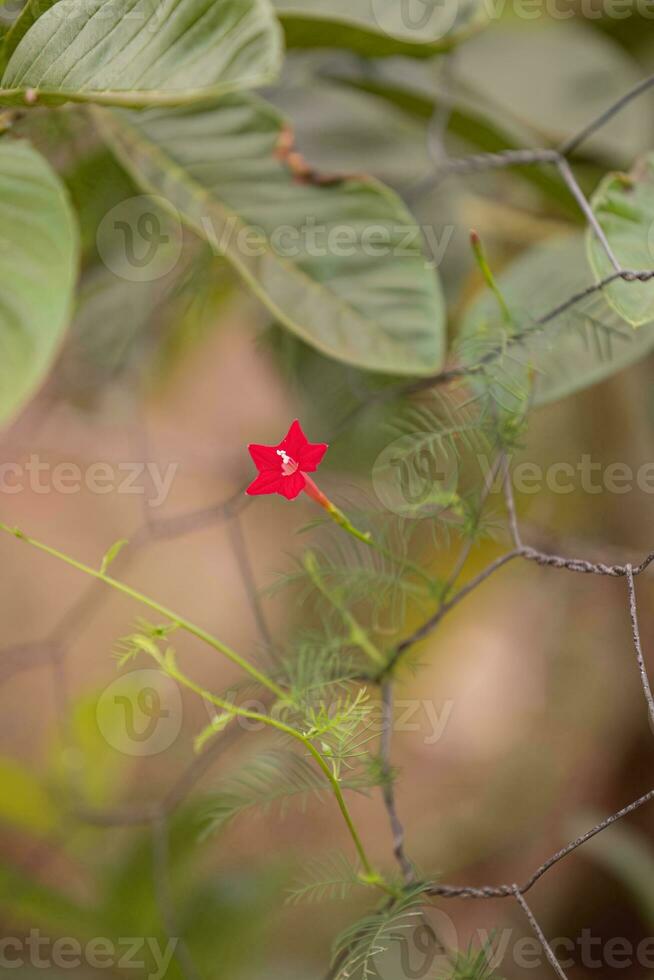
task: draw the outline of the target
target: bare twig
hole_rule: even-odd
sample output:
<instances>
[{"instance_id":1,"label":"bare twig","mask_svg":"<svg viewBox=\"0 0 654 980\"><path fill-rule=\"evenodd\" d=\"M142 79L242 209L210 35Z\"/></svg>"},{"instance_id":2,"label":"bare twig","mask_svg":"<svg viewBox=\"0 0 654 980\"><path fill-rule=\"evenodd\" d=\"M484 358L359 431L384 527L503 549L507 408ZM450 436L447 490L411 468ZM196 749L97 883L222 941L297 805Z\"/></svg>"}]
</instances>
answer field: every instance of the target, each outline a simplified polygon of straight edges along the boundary
<instances>
[{"instance_id":1,"label":"bare twig","mask_svg":"<svg viewBox=\"0 0 654 980\"><path fill-rule=\"evenodd\" d=\"M431 616L409 636L402 641L395 649L383 673L388 673L408 650L431 633L448 613L496 571L512 560L520 556L522 552L516 549L497 558L458 591L450 600L440 604L435 613Z\"/></svg>"},{"instance_id":2,"label":"bare twig","mask_svg":"<svg viewBox=\"0 0 654 980\"><path fill-rule=\"evenodd\" d=\"M510 467L510 462L506 454L504 454L503 463L504 472L503 475L503 488L509 522L509 526L514 546L522 552L523 547L521 538L521 534L517 518Z\"/></svg>"},{"instance_id":3,"label":"bare twig","mask_svg":"<svg viewBox=\"0 0 654 980\"><path fill-rule=\"evenodd\" d=\"M255 580L251 562L241 524L238 514L234 514L228 525L229 534L233 552L235 556L246 595L262 642L268 651L272 650L273 643L263 610Z\"/></svg>"},{"instance_id":4,"label":"bare twig","mask_svg":"<svg viewBox=\"0 0 654 980\"><path fill-rule=\"evenodd\" d=\"M382 729L380 751L383 769L383 780L382 791L384 803L387 811L393 837L393 852L402 872L406 884L410 886L415 880L415 871L406 854L404 843L404 827L399 818L396 805L391 764L391 749L393 725L393 683L391 679L386 679L382 685L381 691L382 699Z\"/></svg>"}]
</instances>

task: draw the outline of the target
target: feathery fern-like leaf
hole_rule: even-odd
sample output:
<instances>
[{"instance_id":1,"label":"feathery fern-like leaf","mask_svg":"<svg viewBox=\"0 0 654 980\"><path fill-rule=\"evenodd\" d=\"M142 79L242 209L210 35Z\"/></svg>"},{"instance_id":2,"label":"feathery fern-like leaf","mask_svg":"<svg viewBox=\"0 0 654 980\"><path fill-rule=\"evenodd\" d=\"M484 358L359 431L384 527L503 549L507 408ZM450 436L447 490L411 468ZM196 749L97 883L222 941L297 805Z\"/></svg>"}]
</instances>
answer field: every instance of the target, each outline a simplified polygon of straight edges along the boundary
<instances>
[{"instance_id":1,"label":"feathery fern-like leaf","mask_svg":"<svg viewBox=\"0 0 654 980\"><path fill-rule=\"evenodd\" d=\"M367 980L378 976L375 966L375 959L387 952L391 945L399 937L415 927L421 915L421 908L424 903L424 887L416 886L400 898L387 902L382 907L346 929L336 939L333 950L333 980Z\"/></svg>"},{"instance_id":2,"label":"feathery fern-like leaf","mask_svg":"<svg viewBox=\"0 0 654 980\"><path fill-rule=\"evenodd\" d=\"M480 950L474 950L471 944L466 951L459 951L454 955L451 967L441 974L440 980L504 980L495 973L492 963L493 951L492 942L483 945Z\"/></svg>"},{"instance_id":3,"label":"feathery fern-like leaf","mask_svg":"<svg viewBox=\"0 0 654 980\"><path fill-rule=\"evenodd\" d=\"M359 877L359 869L351 864L348 858L341 852L336 852L326 858L309 861L305 867L306 875L305 880L299 882L291 889L287 900L289 904L298 904L302 902L313 903L329 900L346 898L355 886L366 887Z\"/></svg>"},{"instance_id":4,"label":"feathery fern-like leaf","mask_svg":"<svg viewBox=\"0 0 654 980\"><path fill-rule=\"evenodd\" d=\"M217 792L209 801L205 812L203 836L224 828L238 815L255 808L269 810L274 804L278 804L281 815L285 814L288 802L292 797L299 798L304 802L312 795L320 795L329 788L326 778L309 760L292 751L270 750L254 759L237 773L224 779Z\"/></svg>"}]
</instances>

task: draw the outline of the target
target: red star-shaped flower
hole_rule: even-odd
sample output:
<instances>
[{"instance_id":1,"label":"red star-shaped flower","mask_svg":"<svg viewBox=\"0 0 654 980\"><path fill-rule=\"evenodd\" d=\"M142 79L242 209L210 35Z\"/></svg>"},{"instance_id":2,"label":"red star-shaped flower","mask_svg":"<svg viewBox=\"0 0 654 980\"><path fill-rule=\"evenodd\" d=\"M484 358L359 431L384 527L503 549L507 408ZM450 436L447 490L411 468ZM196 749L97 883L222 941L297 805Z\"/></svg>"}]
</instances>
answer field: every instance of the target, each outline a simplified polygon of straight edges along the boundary
<instances>
[{"instance_id":1,"label":"red star-shaped flower","mask_svg":"<svg viewBox=\"0 0 654 980\"><path fill-rule=\"evenodd\" d=\"M250 444L248 448L251 456L259 472L258 476L249 486L246 492L251 495L278 493L290 500L295 498L304 490L312 490L315 486L310 478L304 474L316 471L328 447L327 444L313 444L308 441L297 419L291 425L287 434L280 444L273 446Z\"/></svg>"}]
</instances>

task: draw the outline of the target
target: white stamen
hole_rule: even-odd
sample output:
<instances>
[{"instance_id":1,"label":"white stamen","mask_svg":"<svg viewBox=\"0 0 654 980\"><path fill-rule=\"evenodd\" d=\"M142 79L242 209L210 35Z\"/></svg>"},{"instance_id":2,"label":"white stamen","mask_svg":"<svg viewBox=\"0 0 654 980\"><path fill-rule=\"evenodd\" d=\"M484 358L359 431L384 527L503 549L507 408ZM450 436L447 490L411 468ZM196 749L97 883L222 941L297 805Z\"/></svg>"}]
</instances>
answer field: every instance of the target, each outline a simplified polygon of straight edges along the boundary
<instances>
[{"instance_id":1,"label":"white stamen","mask_svg":"<svg viewBox=\"0 0 654 980\"><path fill-rule=\"evenodd\" d=\"M296 472L299 464L294 460L282 449L276 450L276 454L282 458L282 474L285 476L290 476Z\"/></svg>"}]
</instances>

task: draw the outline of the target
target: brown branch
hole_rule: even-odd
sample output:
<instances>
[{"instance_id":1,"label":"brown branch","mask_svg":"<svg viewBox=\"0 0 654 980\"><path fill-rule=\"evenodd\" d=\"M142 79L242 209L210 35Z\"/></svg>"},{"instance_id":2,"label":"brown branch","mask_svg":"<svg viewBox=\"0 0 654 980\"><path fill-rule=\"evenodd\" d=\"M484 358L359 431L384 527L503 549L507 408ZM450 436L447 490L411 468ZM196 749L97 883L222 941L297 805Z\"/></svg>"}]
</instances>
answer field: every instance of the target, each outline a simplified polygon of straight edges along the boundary
<instances>
[{"instance_id":1,"label":"brown branch","mask_svg":"<svg viewBox=\"0 0 654 980\"><path fill-rule=\"evenodd\" d=\"M649 553L635 568L629 564L608 564L591 562L584 559L570 558L543 552L529 546L522 546L504 554L493 561L458 591L449 601L443 602L438 606L437 610L395 648L383 673L384 675L394 668L405 652L418 642L432 633L447 614L491 576L496 571L515 558L522 558L540 565L585 574L593 574L614 577L623 577L629 574L638 575L645 571L654 560L654 552Z\"/></svg>"},{"instance_id":2,"label":"brown branch","mask_svg":"<svg viewBox=\"0 0 654 980\"><path fill-rule=\"evenodd\" d=\"M494 573L506 564L522 554L520 550L516 549L497 558L466 584L449 600L440 604L435 613L431 616L409 636L399 643L393 652L384 670L384 675L395 668L398 662L406 652L418 642L432 633L447 614Z\"/></svg>"},{"instance_id":3,"label":"brown branch","mask_svg":"<svg viewBox=\"0 0 654 980\"><path fill-rule=\"evenodd\" d=\"M268 650L272 649L273 643L261 602L255 580L252 565L238 514L234 514L228 525L230 540L248 602L262 642Z\"/></svg>"},{"instance_id":4,"label":"brown branch","mask_svg":"<svg viewBox=\"0 0 654 980\"><path fill-rule=\"evenodd\" d=\"M410 886L415 880L415 870L405 851L404 836L404 828L397 811L394 789L391 762L391 749L393 725L393 681L389 678L384 681L381 688L382 702L382 729L380 751L383 773L382 796L386 808L393 837L393 852L402 872L405 883Z\"/></svg>"}]
</instances>

